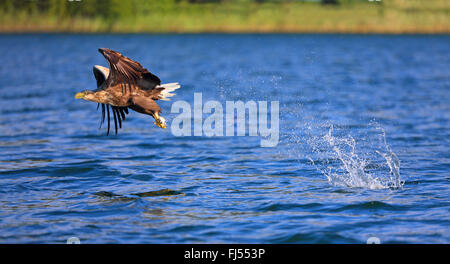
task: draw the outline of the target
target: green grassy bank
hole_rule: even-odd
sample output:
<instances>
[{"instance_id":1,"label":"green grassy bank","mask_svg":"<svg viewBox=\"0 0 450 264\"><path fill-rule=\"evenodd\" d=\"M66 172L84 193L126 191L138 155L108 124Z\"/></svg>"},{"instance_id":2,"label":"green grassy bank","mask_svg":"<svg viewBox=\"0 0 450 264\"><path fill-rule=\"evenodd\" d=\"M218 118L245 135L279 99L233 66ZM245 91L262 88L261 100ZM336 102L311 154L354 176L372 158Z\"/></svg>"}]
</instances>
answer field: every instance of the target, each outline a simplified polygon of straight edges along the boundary
<instances>
[{"instance_id":1,"label":"green grassy bank","mask_svg":"<svg viewBox=\"0 0 450 264\"><path fill-rule=\"evenodd\" d=\"M19 32L147 32L188 32L192 33L207 32L238 32L341 33L450 33L450 0L384 0L380 2L358 1L346 1L336 5L325 5L315 2L285 1L277 2L229 1L217 3L195 3L169 0L161 1L140 1L86 0L78 2L29 0L22 5L5 2L0 7L0 32L6 33Z\"/></svg>"}]
</instances>

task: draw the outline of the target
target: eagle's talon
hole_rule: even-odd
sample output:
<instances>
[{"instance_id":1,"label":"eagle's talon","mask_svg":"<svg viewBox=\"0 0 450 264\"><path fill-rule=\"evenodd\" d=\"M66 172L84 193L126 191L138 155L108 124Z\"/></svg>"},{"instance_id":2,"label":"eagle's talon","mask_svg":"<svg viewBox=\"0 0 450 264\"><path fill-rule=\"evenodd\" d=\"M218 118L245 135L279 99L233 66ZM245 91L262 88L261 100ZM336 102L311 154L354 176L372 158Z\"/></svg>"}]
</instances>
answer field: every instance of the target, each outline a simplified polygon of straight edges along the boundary
<instances>
[{"instance_id":1,"label":"eagle's talon","mask_svg":"<svg viewBox=\"0 0 450 264\"><path fill-rule=\"evenodd\" d=\"M154 124L163 129L166 129L166 125L162 122L158 120L157 122L154 122Z\"/></svg>"}]
</instances>

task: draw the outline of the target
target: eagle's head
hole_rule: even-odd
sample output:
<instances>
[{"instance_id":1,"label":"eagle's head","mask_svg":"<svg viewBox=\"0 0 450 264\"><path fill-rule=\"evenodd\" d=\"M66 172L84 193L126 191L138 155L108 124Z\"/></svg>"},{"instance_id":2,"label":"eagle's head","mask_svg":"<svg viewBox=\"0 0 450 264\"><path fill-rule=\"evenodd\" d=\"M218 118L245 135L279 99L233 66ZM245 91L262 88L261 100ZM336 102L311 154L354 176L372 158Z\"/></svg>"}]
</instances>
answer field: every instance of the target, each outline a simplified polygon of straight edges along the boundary
<instances>
[{"instance_id":1,"label":"eagle's head","mask_svg":"<svg viewBox=\"0 0 450 264\"><path fill-rule=\"evenodd\" d=\"M93 102L110 104L110 94L105 91L98 91L84 90L86 91L79 92L75 94L75 99L83 99L87 101L91 101Z\"/></svg>"},{"instance_id":2,"label":"eagle's head","mask_svg":"<svg viewBox=\"0 0 450 264\"><path fill-rule=\"evenodd\" d=\"M94 99L95 96L93 91L88 90L84 90L86 91L79 92L75 94L75 99L79 99L90 100Z\"/></svg>"}]
</instances>

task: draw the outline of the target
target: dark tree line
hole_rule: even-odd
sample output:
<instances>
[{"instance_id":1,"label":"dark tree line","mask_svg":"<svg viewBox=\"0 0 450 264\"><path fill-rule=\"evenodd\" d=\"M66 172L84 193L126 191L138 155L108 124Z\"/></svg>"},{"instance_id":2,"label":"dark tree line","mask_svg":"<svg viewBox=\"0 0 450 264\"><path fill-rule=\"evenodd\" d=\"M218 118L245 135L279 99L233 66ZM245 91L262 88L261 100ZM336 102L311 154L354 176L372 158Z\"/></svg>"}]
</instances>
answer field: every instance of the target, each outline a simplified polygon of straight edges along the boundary
<instances>
[{"instance_id":1,"label":"dark tree line","mask_svg":"<svg viewBox=\"0 0 450 264\"><path fill-rule=\"evenodd\" d=\"M5 13L24 12L30 14L43 13L59 17L68 17L77 15L87 17L93 17L112 18L132 16L138 13L148 11L154 8L168 8L181 0L131 0L127 1L121 0L83 0L79 1L73 0L72 1L66 0L0 0L0 12ZM203 3L226 3L234 2L238 3L249 2L298 2L301 0L190 0L187 2L200 4ZM339 0L317 0L323 4L339 4Z\"/></svg>"},{"instance_id":2,"label":"dark tree line","mask_svg":"<svg viewBox=\"0 0 450 264\"><path fill-rule=\"evenodd\" d=\"M55 16L61 17L77 15L89 17L96 17L100 16L105 18L109 17L126 16L136 13L138 4L142 3L144 1L133 0L129 1L117 0L84 0L80 1L56 0L0 0L0 10L5 13L24 12L31 14L38 13L44 13Z\"/></svg>"}]
</instances>

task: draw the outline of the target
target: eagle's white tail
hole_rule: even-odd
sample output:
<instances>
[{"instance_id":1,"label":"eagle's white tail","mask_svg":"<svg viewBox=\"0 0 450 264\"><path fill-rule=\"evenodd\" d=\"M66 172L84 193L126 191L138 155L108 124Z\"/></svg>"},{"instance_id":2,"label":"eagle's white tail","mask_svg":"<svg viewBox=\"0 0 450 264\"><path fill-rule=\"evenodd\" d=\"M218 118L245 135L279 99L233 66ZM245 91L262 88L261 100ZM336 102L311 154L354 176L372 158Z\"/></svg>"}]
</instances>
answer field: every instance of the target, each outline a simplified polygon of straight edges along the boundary
<instances>
[{"instance_id":1,"label":"eagle's white tail","mask_svg":"<svg viewBox=\"0 0 450 264\"><path fill-rule=\"evenodd\" d=\"M164 91L163 89L159 95L159 99L168 101L170 100L169 97L171 97L175 95L176 94L170 92L173 92L175 90L180 88L180 87L179 83L169 83L165 84L162 84L158 86L155 87L158 88L165 88Z\"/></svg>"}]
</instances>

